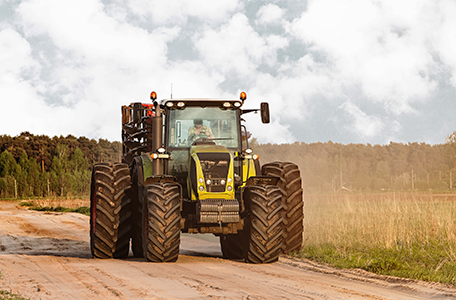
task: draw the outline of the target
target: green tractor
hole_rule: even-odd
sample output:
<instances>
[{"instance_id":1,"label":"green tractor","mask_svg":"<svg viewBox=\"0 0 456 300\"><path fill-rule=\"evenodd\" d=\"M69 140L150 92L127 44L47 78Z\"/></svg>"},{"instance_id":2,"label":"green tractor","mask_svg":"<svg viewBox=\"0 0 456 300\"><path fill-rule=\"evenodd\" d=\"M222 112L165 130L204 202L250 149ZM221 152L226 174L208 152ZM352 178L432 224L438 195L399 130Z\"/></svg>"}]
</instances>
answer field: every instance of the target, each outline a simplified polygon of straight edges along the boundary
<instances>
[{"instance_id":1,"label":"green tractor","mask_svg":"<svg viewBox=\"0 0 456 300\"><path fill-rule=\"evenodd\" d=\"M123 146L122 163L98 163L93 167L91 189L90 239L92 256L96 258L123 258L129 256L130 244L134 257L142 257L151 262L175 262L178 258L181 233L211 233L219 237L223 257L229 259L241 259L251 263L267 263L277 261L280 254L300 249L303 241L303 197L300 172L295 164L288 162L273 162L260 166L258 156L254 154L248 144L249 133L243 123L243 114L260 111L262 122L269 123L269 103L261 103L261 109L242 109L247 94L242 92L239 100L197 99L172 99L157 101L156 92L151 92L152 104L133 103L122 107L122 138Z\"/></svg>"}]
</instances>

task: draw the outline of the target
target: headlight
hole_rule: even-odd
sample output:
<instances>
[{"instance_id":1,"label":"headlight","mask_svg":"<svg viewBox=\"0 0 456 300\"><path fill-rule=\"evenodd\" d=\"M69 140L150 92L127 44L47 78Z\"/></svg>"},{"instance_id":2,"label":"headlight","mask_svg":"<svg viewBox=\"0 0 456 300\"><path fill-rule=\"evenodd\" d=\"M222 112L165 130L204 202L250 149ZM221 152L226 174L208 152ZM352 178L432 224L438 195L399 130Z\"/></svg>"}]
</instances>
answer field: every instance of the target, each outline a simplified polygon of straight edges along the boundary
<instances>
[{"instance_id":1,"label":"headlight","mask_svg":"<svg viewBox=\"0 0 456 300\"><path fill-rule=\"evenodd\" d=\"M226 183L226 182L223 178L221 181L221 185L225 185Z\"/></svg>"},{"instance_id":2,"label":"headlight","mask_svg":"<svg viewBox=\"0 0 456 300\"><path fill-rule=\"evenodd\" d=\"M231 106L231 103L229 102L224 102L223 105L223 107L227 108Z\"/></svg>"},{"instance_id":3,"label":"headlight","mask_svg":"<svg viewBox=\"0 0 456 300\"><path fill-rule=\"evenodd\" d=\"M167 102L166 105L166 106L170 108L175 104L172 102Z\"/></svg>"},{"instance_id":4,"label":"headlight","mask_svg":"<svg viewBox=\"0 0 456 300\"><path fill-rule=\"evenodd\" d=\"M199 188L199 191L203 191L204 189L203 185L202 187L201 185Z\"/></svg>"},{"instance_id":5,"label":"headlight","mask_svg":"<svg viewBox=\"0 0 456 300\"><path fill-rule=\"evenodd\" d=\"M204 181L204 179L202 178L200 178L198 179L199 183L203 183Z\"/></svg>"},{"instance_id":6,"label":"headlight","mask_svg":"<svg viewBox=\"0 0 456 300\"><path fill-rule=\"evenodd\" d=\"M228 186L227 189L229 191L233 190L232 189L232 186Z\"/></svg>"},{"instance_id":7,"label":"headlight","mask_svg":"<svg viewBox=\"0 0 456 300\"><path fill-rule=\"evenodd\" d=\"M210 185L212 183L210 179L209 178L206 182L207 185Z\"/></svg>"},{"instance_id":8,"label":"headlight","mask_svg":"<svg viewBox=\"0 0 456 300\"><path fill-rule=\"evenodd\" d=\"M228 183L231 183L232 182L232 178L230 178L232 177L228 178Z\"/></svg>"}]
</instances>

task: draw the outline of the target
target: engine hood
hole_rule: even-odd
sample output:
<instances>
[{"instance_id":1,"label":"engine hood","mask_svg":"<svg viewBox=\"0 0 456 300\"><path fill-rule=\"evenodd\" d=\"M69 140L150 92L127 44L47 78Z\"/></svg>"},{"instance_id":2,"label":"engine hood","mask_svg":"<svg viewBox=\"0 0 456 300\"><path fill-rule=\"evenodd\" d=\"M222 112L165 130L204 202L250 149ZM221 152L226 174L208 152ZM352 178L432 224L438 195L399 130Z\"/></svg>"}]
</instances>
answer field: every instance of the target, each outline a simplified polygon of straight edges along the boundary
<instances>
[{"instance_id":1,"label":"engine hood","mask_svg":"<svg viewBox=\"0 0 456 300\"><path fill-rule=\"evenodd\" d=\"M234 168L233 157L229 150L223 146L212 144L206 144L202 145L194 145L189 148L189 167L188 186L191 200L206 199L234 199L235 188L234 183Z\"/></svg>"}]
</instances>

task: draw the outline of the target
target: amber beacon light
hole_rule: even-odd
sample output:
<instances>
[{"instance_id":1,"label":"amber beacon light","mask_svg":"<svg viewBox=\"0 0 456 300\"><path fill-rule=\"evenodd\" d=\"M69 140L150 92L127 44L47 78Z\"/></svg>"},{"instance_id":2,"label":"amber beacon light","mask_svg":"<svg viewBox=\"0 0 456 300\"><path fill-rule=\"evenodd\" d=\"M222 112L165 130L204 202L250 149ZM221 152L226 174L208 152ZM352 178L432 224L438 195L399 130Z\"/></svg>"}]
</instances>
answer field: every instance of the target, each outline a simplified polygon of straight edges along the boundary
<instances>
[{"instance_id":1,"label":"amber beacon light","mask_svg":"<svg viewBox=\"0 0 456 300\"><path fill-rule=\"evenodd\" d=\"M247 96L245 92L241 92L240 96L240 100L244 101L245 99L246 101Z\"/></svg>"},{"instance_id":2,"label":"amber beacon light","mask_svg":"<svg viewBox=\"0 0 456 300\"><path fill-rule=\"evenodd\" d=\"M157 99L157 95L155 91L152 91L150 95L150 99L155 100Z\"/></svg>"}]
</instances>

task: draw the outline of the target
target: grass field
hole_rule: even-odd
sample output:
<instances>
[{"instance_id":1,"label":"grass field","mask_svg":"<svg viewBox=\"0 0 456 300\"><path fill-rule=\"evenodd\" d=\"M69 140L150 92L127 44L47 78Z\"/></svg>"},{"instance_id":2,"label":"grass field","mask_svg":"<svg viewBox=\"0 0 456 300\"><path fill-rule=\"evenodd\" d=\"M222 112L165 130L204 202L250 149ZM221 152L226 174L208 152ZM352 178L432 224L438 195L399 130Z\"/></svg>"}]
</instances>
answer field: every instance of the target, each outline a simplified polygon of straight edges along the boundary
<instances>
[{"instance_id":1,"label":"grass field","mask_svg":"<svg viewBox=\"0 0 456 300\"><path fill-rule=\"evenodd\" d=\"M371 194L305 194L305 218L304 249L295 256L330 264L342 268L360 268L380 274L456 284L456 194L397 193Z\"/></svg>"}]
</instances>

